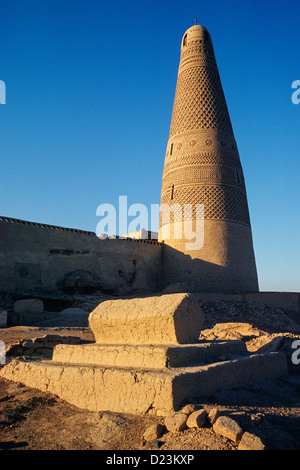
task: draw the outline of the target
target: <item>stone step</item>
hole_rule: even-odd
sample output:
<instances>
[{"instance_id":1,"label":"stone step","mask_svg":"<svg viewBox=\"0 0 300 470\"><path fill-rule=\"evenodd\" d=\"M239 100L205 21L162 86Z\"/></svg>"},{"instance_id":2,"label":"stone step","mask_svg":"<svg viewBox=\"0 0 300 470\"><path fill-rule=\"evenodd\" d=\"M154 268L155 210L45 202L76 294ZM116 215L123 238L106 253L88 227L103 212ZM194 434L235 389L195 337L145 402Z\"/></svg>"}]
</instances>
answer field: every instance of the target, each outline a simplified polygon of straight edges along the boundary
<instances>
[{"instance_id":1,"label":"stone step","mask_svg":"<svg viewBox=\"0 0 300 470\"><path fill-rule=\"evenodd\" d=\"M138 414L151 413L164 416L179 409L184 402L196 401L200 398L211 394L217 391L242 386L260 381L264 379L287 375L287 361L285 355L281 353L252 354L242 358L200 366L176 368L166 368L158 370L107 367L73 364L66 364L53 361L19 361L15 360L6 365L0 372L1 376L9 380L22 383L27 386L52 393L80 408L92 411L108 411Z\"/></svg>"},{"instance_id":2,"label":"stone step","mask_svg":"<svg viewBox=\"0 0 300 470\"><path fill-rule=\"evenodd\" d=\"M127 367L151 369L161 369L167 367L181 367L191 365L201 365L231 358L234 355L247 354L247 349L245 343L240 340L233 340L229 341L202 341L197 344L164 346L164 345L146 346L94 344L74 345L60 344L55 347L53 353L53 361L62 363L94 365L113 367Z\"/></svg>"}]
</instances>

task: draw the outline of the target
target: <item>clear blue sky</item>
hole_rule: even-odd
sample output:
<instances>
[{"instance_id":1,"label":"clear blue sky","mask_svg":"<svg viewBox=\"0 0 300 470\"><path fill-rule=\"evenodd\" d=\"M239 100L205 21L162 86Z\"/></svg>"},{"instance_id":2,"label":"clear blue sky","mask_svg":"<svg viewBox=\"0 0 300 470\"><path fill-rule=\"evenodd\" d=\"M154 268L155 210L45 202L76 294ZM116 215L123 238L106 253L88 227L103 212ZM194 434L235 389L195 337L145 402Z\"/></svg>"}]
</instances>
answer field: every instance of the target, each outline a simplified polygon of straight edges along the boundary
<instances>
[{"instance_id":1,"label":"clear blue sky","mask_svg":"<svg viewBox=\"0 0 300 470\"><path fill-rule=\"evenodd\" d=\"M0 79L6 83L6 105L0 105L0 149L1 161L0 214L21 219L94 231L100 218L96 216L96 207L104 202L118 206L118 195L128 195L128 205L136 203L159 205L162 173L176 83L181 39L186 29L193 25L195 16L210 32L245 175L259 278L261 290L299 290L300 271L299 240L299 194L300 106L292 103L292 82L300 79L299 55L300 45L300 2L296 0L224 0L208 1L184 0L11 0L1 3L0 28Z\"/></svg>"}]
</instances>

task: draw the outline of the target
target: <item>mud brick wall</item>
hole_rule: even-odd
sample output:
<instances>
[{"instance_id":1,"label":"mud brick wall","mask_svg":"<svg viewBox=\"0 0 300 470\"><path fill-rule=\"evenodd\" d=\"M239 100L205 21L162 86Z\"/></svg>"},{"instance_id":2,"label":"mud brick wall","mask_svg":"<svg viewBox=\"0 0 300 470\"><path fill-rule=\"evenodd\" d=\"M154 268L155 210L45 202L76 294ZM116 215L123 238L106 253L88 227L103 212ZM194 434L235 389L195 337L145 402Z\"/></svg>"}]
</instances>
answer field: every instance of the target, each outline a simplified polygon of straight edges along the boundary
<instances>
[{"instance_id":1,"label":"mud brick wall","mask_svg":"<svg viewBox=\"0 0 300 470\"><path fill-rule=\"evenodd\" d=\"M0 294L55 294L59 292L71 293L89 293L99 290L106 293L117 294L123 294L147 290L155 292L160 289L160 277L162 258L162 244L152 240L110 239L100 240L95 233L85 231L35 223L0 216Z\"/></svg>"}]
</instances>

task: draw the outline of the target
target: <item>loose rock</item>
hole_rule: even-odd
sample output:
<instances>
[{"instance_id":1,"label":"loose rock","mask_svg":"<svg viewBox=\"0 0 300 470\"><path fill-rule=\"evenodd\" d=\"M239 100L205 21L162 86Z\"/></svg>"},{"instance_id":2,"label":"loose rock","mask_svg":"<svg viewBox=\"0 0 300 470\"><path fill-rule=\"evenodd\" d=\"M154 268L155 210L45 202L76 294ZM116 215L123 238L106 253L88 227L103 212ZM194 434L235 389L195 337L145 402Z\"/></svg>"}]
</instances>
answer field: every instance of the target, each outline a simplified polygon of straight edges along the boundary
<instances>
[{"instance_id":1,"label":"loose rock","mask_svg":"<svg viewBox=\"0 0 300 470\"><path fill-rule=\"evenodd\" d=\"M213 427L214 432L223 436L227 438L236 443L241 439L243 432L242 428L237 424L237 422L227 416L220 416L214 424Z\"/></svg>"},{"instance_id":2,"label":"loose rock","mask_svg":"<svg viewBox=\"0 0 300 470\"><path fill-rule=\"evenodd\" d=\"M208 414L208 419L212 426L220 416L220 411L216 408L214 408L210 410Z\"/></svg>"},{"instance_id":3,"label":"loose rock","mask_svg":"<svg viewBox=\"0 0 300 470\"><path fill-rule=\"evenodd\" d=\"M162 424L158 423L156 423L146 429L143 436L145 440L149 442L154 441L161 436L161 435L163 431L164 427Z\"/></svg>"},{"instance_id":4,"label":"loose rock","mask_svg":"<svg viewBox=\"0 0 300 470\"><path fill-rule=\"evenodd\" d=\"M184 413L189 416L189 415L198 410L199 410L200 406L201 405L191 404L187 404L179 411L183 413Z\"/></svg>"},{"instance_id":5,"label":"loose rock","mask_svg":"<svg viewBox=\"0 0 300 470\"><path fill-rule=\"evenodd\" d=\"M238 450L265 450L265 445L264 445L259 437L255 435L248 432L245 432L242 436L241 440L238 447Z\"/></svg>"},{"instance_id":6,"label":"loose rock","mask_svg":"<svg viewBox=\"0 0 300 470\"><path fill-rule=\"evenodd\" d=\"M205 423L206 418L207 414L206 410L202 409L192 413L188 418L186 423L187 427L192 428L198 428L202 427Z\"/></svg>"},{"instance_id":7,"label":"loose rock","mask_svg":"<svg viewBox=\"0 0 300 470\"><path fill-rule=\"evenodd\" d=\"M186 424L188 417L185 413L179 412L170 415L165 418L165 425L168 431L173 432L178 432L182 431L187 428Z\"/></svg>"}]
</instances>

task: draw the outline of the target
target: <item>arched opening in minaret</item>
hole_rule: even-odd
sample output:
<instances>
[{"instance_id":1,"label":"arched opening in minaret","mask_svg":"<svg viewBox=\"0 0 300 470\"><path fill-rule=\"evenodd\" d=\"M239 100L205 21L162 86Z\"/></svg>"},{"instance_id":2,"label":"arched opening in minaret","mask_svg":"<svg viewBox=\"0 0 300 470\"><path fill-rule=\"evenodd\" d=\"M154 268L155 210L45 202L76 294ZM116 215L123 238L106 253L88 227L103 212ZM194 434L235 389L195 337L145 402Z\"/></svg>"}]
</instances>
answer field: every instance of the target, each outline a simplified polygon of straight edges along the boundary
<instances>
[{"instance_id":1,"label":"arched opening in minaret","mask_svg":"<svg viewBox=\"0 0 300 470\"><path fill-rule=\"evenodd\" d=\"M173 151L173 144L172 142L170 149L170 157L172 155Z\"/></svg>"},{"instance_id":2,"label":"arched opening in minaret","mask_svg":"<svg viewBox=\"0 0 300 470\"><path fill-rule=\"evenodd\" d=\"M171 200L173 200L174 196L174 183L171 188Z\"/></svg>"},{"instance_id":3,"label":"arched opening in minaret","mask_svg":"<svg viewBox=\"0 0 300 470\"><path fill-rule=\"evenodd\" d=\"M186 33L183 39L183 46L186 46L187 42L187 35Z\"/></svg>"}]
</instances>

